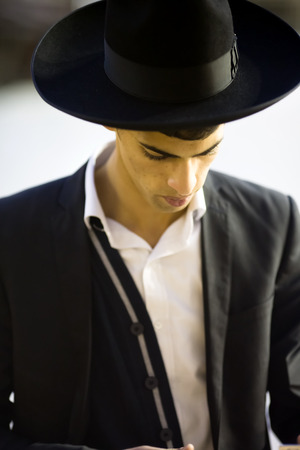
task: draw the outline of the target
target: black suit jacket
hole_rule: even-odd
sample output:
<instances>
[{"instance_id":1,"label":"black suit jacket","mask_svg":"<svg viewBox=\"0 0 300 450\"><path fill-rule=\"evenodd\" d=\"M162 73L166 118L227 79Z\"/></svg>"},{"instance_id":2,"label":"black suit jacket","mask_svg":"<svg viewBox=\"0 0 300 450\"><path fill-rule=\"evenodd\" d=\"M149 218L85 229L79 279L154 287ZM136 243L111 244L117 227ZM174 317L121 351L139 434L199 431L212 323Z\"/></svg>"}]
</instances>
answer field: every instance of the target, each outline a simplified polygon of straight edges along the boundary
<instances>
[{"instance_id":1,"label":"black suit jacket","mask_svg":"<svg viewBox=\"0 0 300 450\"><path fill-rule=\"evenodd\" d=\"M208 398L214 447L220 450L261 450L269 448L266 436L265 417L265 394L268 389L271 395L271 416L273 429L284 442L294 442L300 431L300 230L298 210L291 199L275 192L211 171L205 185L207 211L202 220L202 254L207 366L207 380ZM74 175L36 188L0 201L0 417L1 423L0 450L23 448L32 443L34 449L53 449L82 448L87 424L91 353L91 280L89 240L83 221L85 166ZM16 393L13 407L8 399L11 391ZM14 420L14 432L8 431L10 420Z\"/></svg>"}]
</instances>

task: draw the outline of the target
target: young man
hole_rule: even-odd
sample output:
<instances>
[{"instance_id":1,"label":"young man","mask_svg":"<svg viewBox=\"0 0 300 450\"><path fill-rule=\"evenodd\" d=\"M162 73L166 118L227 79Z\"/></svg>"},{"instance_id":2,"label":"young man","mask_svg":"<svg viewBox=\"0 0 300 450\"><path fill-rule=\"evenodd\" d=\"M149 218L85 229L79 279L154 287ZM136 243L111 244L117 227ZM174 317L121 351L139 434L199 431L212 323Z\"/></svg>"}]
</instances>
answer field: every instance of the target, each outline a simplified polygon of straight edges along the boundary
<instances>
[{"instance_id":1,"label":"young man","mask_svg":"<svg viewBox=\"0 0 300 450\"><path fill-rule=\"evenodd\" d=\"M202 450L269 450L265 416L265 395L270 391L272 427L282 441L296 444L300 429L300 318L300 216L293 201L282 194L208 170L221 145L225 122L259 111L288 94L299 82L299 36L280 20L247 1L196 0L188 2L123 1L112 0L90 4L57 24L42 40L33 59L33 76L37 89L46 101L69 114L102 124L115 131L117 137L73 176L1 200L0 251L0 449L62 450L180 448ZM14 391L14 405L8 400Z\"/></svg>"}]
</instances>

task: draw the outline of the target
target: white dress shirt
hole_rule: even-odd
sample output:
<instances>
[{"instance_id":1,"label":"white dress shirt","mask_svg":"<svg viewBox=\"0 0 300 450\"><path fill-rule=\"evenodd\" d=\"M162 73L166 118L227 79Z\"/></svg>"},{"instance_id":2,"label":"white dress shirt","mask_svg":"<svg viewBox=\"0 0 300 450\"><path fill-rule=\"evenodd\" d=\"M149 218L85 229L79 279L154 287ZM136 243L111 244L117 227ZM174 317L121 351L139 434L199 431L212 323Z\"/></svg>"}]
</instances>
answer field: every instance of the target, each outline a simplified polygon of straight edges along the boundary
<instances>
[{"instance_id":1,"label":"white dress shirt","mask_svg":"<svg viewBox=\"0 0 300 450\"><path fill-rule=\"evenodd\" d=\"M88 228L90 216L98 217L101 221L111 246L119 251L145 303L156 333L168 377L183 438L184 444L193 443L196 450L213 450L208 407L207 403L205 345L201 267L200 238L201 218L206 210L203 190L198 191L188 207L186 213L170 225L153 248L143 239L116 221L106 217L97 194L94 179L95 169L105 163L114 148L115 143L111 142L98 154L90 158L87 166L85 184L86 195L84 219Z\"/></svg>"}]
</instances>

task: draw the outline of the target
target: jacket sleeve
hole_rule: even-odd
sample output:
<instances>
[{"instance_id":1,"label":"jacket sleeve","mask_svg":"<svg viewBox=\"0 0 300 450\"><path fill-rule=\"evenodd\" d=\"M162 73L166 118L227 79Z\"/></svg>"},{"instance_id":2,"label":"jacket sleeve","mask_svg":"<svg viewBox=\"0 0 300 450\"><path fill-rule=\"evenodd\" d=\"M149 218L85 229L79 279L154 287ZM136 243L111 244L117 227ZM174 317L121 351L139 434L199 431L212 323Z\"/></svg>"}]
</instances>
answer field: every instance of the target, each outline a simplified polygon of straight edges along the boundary
<instances>
[{"instance_id":1,"label":"jacket sleeve","mask_svg":"<svg viewBox=\"0 0 300 450\"><path fill-rule=\"evenodd\" d=\"M0 450L46 450L96 450L89 447L78 445L74 445L54 443L31 443L28 439L18 436L14 433L5 429L0 427Z\"/></svg>"},{"instance_id":2,"label":"jacket sleeve","mask_svg":"<svg viewBox=\"0 0 300 450\"><path fill-rule=\"evenodd\" d=\"M34 443L24 437L18 435L10 430L10 424L13 420L13 402L10 401L10 395L13 390L13 343L12 332L10 324L10 313L2 283L0 281L0 450L20 450L24 449L29 450L95 450L85 446L54 443Z\"/></svg>"},{"instance_id":3,"label":"jacket sleeve","mask_svg":"<svg viewBox=\"0 0 300 450\"><path fill-rule=\"evenodd\" d=\"M300 433L300 227L299 212L294 202L290 199L290 218L286 236L285 245L277 278L272 323L271 354L269 376L269 389L271 401L270 410L271 427L283 443L296 443L297 437Z\"/></svg>"}]
</instances>

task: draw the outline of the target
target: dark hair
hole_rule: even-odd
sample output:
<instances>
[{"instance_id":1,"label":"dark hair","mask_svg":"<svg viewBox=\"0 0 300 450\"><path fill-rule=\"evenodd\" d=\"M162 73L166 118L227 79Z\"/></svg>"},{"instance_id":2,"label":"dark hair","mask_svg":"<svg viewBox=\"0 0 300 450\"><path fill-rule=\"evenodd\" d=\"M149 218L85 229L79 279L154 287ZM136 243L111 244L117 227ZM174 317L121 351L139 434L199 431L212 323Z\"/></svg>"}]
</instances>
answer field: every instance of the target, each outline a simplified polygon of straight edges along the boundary
<instances>
[{"instance_id":1,"label":"dark hair","mask_svg":"<svg viewBox=\"0 0 300 450\"><path fill-rule=\"evenodd\" d=\"M204 139L208 137L210 135L217 129L219 125L214 125L210 126L206 126L197 128L185 129L184 128L180 129L174 127L173 129L165 129L160 131L161 133L171 137L173 137L184 140L193 140Z\"/></svg>"}]
</instances>

